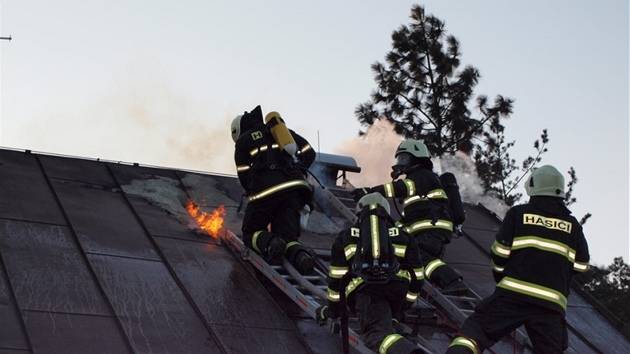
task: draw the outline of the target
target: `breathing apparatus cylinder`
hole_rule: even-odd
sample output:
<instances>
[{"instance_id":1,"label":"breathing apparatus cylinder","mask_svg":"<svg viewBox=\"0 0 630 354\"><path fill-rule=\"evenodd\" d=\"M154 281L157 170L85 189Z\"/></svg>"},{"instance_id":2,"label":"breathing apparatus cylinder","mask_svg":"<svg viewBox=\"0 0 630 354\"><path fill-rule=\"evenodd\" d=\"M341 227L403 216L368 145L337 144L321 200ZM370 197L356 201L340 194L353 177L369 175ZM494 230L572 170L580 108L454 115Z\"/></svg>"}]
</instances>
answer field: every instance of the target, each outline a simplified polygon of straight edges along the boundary
<instances>
[{"instance_id":1,"label":"breathing apparatus cylinder","mask_svg":"<svg viewBox=\"0 0 630 354\"><path fill-rule=\"evenodd\" d=\"M265 122L269 129L274 139L279 146L281 150L284 150L295 159L297 151L297 145L295 141L287 127L284 121L278 112L272 111L267 114L265 118Z\"/></svg>"}]
</instances>

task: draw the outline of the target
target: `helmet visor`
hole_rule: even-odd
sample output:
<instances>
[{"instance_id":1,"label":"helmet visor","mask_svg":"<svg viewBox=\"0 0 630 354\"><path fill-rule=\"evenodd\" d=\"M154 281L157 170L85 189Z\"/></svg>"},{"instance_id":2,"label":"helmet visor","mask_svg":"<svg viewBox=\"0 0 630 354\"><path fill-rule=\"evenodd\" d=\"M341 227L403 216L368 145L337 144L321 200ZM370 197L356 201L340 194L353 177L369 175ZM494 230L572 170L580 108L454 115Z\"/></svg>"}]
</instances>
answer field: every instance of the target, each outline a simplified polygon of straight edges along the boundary
<instances>
[{"instance_id":1,"label":"helmet visor","mask_svg":"<svg viewBox=\"0 0 630 354\"><path fill-rule=\"evenodd\" d=\"M412 157L412 155L408 153L401 153L397 156L397 159L396 163L392 168L397 167L395 166L404 167L410 165Z\"/></svg>"}]
</instances>

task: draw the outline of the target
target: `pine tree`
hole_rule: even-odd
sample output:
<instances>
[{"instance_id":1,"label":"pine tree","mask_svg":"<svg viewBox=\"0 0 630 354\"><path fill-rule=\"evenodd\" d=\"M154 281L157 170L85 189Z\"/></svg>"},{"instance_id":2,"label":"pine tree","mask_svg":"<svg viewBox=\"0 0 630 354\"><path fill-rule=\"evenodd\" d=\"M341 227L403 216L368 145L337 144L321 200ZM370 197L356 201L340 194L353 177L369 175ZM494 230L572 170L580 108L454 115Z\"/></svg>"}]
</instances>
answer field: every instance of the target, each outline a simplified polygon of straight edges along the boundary
<instances>
[{"instance_id":1,"label":"pine tree","mask_svg":"<svg viewBox=\"0 0 630 354\"><path fill-rule=\"evenodd\" d=\"M377 87L371 94L371 99L357 106L354 113L362 125L370 126L380 119L385 119L394 125L394 131L404 138L420 140L426 144L432 156L441 157L460 151L473 157L478 176L481 180L485 193L497 197L511 207L523 196L514 190L541 160L541 155L547 151L546 145L548 141L547 131L543 130L541 141L535 140L536 156L526 158L519 169L508 151L515 143L506 141L502 120L509 118L512 113L512 99L497 95L491 105L487 96L479 95L472 104L474 90L481 76L478 69L469 64L460 70L460 44L454 36L446 33L444 22L432 15L427 15L422 6L413 5L411 9L411 22L408 26L404 25L392 33L392 50L385 55L385 64L376 61L371 67ZM569 185L569 196L577 179L572 168L572 180ZM567 198L567 204L575 202ZM582 221L588 219L589 213Z\"/></svg>"},{"instance_id":2,"label":"pine tree","mask_svg":"<svg viewBox=\"0 0 630 354\"><path fill-rule=\"evenodd\" d=\"M522 193L515 192L515 189L519 184L535 167L542 159L541 155L547 151L546 145L549 140L546 128L541 135L541 141L537 140L533 143L537 153L535 157L528 156L521 164L520 173L516 176L512 175L520 170L516 165L516 161L510 157L508 150L515 145L514 141L505 143L504 128L498 121L488 127L483 133L482 143L475 146L474 161L477 172L481 180L486 194L491 194L504 201L505 205L512 206L521 199Z\"/></svg>"},{"instance_id":3,"label":"pine tree","mask_svg":"<svg viewBox=\"0 0 630 354\"><path fill-rule=\"evenodd\" d=\"M412 23L408 26L403 25L392 34L393 48L385 57L386 64L376 62L371 66L378 88L371 93L371 100L359 105L355 110L355 114L362 125L372 125L377 119L385 119L393 124L396 133L406 138L422 140L427 146L433 156L441 156L459 151L471 154L475 144L475 138L481 135L486 125L495 124L512 113L512 100L498 95L491 106L488 102L487 96L477 97L475 109L479 114L474 116L470 107L474 89L480 78L480 72L474 67L469 65L460 70L460 57L459 42L454 36L446 34L444 22L431 15L427 15L422 6L414 5L411 10Z\"/></svg>"}]
</instances>

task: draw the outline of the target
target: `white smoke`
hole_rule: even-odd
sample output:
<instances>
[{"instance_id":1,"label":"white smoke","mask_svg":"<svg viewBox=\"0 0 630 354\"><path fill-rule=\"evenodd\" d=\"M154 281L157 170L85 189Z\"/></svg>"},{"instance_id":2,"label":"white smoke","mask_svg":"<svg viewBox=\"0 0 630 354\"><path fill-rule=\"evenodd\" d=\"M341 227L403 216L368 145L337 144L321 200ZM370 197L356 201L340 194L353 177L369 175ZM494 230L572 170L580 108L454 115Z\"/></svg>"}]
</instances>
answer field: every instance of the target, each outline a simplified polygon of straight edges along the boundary
<instances>
[{"instance_id":1,"label":"white smoke","mask_svg":"<svg viewBox=\"0 0 630 354\"><path fill-rule=\"evenodd\" d=\"M509 208L505 203L496 197L485 195L481 181L477 175L474 163L471 157L462 152L458 151L454 156L446 156L439 158L433 159L435 171L439 173L447 172L451 172L456 176L459 187L459 191L463 202L474 204L480 204L487 208L502 218Z\"/></svg>"},{"instance_id":2,"label":"white smoke","mask_svg":"<svg viewBox=\"0 0 630 354\"><path fill-rule=\"evenodd\" d=\"M335 149L335 153L355 158L359 167L362 169L360 174L352 174L348 178L352 184L358 187L363 186L373 186L391 181L390 173L391 167L395 162L394 156L396 149L402 140L402 138L394 132L392 124L384 120L378 120L368 128L365 135L353 138L344 142L339 148Z\"/></svg>"},{"instance_id":3,"label":"white smoke","mask_svg":"<svg viewBox=\"0 0 630 354\"><path fill-rule=\"evenodd\" d=\"M337 154L354 157L362 171L358 174L351 174L347 177L355 187L367 187L386 183L391 181L390 173L391 167L395 162L394 154L402 139L400 135L396 134L391 123L384 120L378 120L368 128L365 135L348 140L335 150ZM481 204L502 218L509 208L505 203L493 196L484 195L482 184L477 174L472 158L464 153L459 152L452 156L446 156L433 159L434 169L437 173L451 172L456 176L463 202L473 204Z\"/></svg>"}]
</instances>

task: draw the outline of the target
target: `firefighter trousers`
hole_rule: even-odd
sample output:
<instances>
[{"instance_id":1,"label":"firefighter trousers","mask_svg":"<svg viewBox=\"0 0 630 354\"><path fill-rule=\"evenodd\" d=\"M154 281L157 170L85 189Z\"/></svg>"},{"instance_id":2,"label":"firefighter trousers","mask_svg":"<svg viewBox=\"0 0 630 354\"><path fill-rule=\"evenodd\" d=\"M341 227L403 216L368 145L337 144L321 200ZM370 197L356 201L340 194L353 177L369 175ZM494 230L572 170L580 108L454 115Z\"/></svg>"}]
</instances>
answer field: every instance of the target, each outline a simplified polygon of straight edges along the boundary
<instances>
[{"instance_id":1,"label":"firefighter trousers","mask_svg":"<svg viewBox=\"0 0 630 354\"><path fill-rule=\"evenodd\" d=\"M430 231L416 232L413 236L417 244L421 259L425 267L425 279L429 280L431 283L443 288L452 282L457 279L462 279L461 275L445 263L441 259L444 254L448 238L441 230L431 230Z\"/></svg>"},{"instance_id":2,"label":"firefighter trousers","mask_svg":"<svg viewBox=\"0 0 630 354\"><path fill-rule=\"evenodd\" d=\"M300 197L296 193L286 192L272 196L247 204L242 224L243 241L245 245L263 255L271 238L277 236L283 239L286 243L287 247L285 255L291 263L297 252L304 249L298 241L301 232L300 225Z\"/></svg>"},{"instance_id":3,"label":"firefighter trousers","mask_svg":"<svg viewBox=\"0 0 630 354\"><path fill-rule=\"evenodd\" d=\"M482 301L477 305L473 314L467 318L457 336L446 353L448 354L481 353L512 332L522 325L524 325L530 340L534 349L534 353L543 354L561 354L568 346L568 336L566 328L566 322L564 314L545 307L523 301L502 292L495 293Z\"/></svg>"},{"instance_id":4,"label":"firefighter trousers","mask_svg":"<svg viewBox=\"0 0 630 354\"><path fill-rule=\"evenodd\" d=\"M404 337L400 334L396 332L392 321L399 319L404 305L409 284L405 281L399 280L393 280L384 284L368 284L357 290L356 294L355 303L356 312L360 325L365 345L378 353L413 353L422 352L419 347Z\"/></svg>"}]
</instances>

